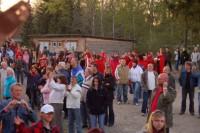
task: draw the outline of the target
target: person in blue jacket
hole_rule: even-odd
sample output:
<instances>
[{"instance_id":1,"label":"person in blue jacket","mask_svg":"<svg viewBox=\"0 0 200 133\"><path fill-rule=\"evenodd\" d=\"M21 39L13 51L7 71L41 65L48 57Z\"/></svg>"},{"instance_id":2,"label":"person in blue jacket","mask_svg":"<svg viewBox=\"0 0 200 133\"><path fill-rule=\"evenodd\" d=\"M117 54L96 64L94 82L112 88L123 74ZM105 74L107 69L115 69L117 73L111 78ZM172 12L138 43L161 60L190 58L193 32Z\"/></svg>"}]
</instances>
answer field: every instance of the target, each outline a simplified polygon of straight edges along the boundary
<instances>
[{"instance_id":1,"label":"person in blue jacket","mask_svg":"<svg viewBox=\"0 0 200 133\"><path fill-rule=\"evenodd\" d=\"M4 99L10 99L11 97L11 91L10 93L11 85L15 83L16 83L16 81L13 70L10 68L8 68L7 71L7 76L4 82L4 86L3 95Z\"/></svg>"},{"instance_id":2,"label":"person in blue jacket","mask_svg":"<svg viewBox=\"0 0 200 133\"><path fill-rule=\"evenodd\" d=\"M193 71L192 73L192 63L188 61L186 61L185 64L185 68L186 69L182 70L179 80L180 85L182 88L182 97L181 110L179 114L182 115L185 113L186 107L186 102L187 94L189 94L190 105L189 106L189 111L191 115L194 115L194 89L196 85L197 87L197 81L196 83L197 79L196 75Z\"/></svg>"},{"instance_id":3,"label":"person in blue jacket","mask_svg":"<svg viewBox=\"0 0 200 133\"><path fill-rule=\"evenodd\" d=\"M26 126L27 124L28 126L29 121L34 122L36 122L36 115L32 110L28 103L20 97L22 97L24 87L20 84L18 83L11 85L11 98L9 99L5 99L0 102L0 121L2 121L2 133L16 133L16 129L14 121L15 118L19 118L23 120Z\"/></svg>"}]
</instances>

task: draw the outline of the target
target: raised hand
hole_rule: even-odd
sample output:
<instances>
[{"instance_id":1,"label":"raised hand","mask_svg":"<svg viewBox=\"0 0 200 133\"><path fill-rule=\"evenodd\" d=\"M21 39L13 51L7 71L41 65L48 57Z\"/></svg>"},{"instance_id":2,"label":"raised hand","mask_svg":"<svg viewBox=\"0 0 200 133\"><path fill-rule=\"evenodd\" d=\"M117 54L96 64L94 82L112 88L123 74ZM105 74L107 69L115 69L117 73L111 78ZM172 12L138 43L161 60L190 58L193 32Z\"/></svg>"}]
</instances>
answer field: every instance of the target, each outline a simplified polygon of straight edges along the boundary
<instances>
[{"instance_id":1,"label":"raised hand","mask_svg":"<svg viewBox=\"0 0 200 133\"><path fill-rule=\"evenodd\" d=\"M0 42L1 42L6 38L12 37L14 34L18 29L22 23L26 21L30 14L30 7L28 3L21 1L19 2L5 12L1 13L0 14L1 21L0 22Z\"/></svg>"},{"instance_id":2,"label":"raised hand","mask_svg":"<svg viewBox=\"0 0 200 133\"><path fill-rule=\"evenodd\" d=\"M24 123L24 121L20 118L18 117L20 116L18 116L14 118L14 123L17 125L21 125L19 124Z\"/></svg>"}]
</instances>

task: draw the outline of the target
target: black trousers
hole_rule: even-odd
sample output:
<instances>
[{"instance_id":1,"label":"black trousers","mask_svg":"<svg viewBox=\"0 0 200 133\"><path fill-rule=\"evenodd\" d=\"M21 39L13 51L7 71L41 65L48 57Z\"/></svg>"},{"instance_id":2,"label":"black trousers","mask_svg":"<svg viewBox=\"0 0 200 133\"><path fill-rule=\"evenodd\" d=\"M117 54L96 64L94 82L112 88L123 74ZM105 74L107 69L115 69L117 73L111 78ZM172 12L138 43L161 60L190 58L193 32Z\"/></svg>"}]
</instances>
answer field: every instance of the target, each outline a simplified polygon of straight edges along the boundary
<instances>
[{"instance_id":1,"label":"black trousers","mask_svg":"<svg viewBox=\"0 0 200 133\"><path fill-rule=\"evenodd\" d=\"M112 125L110 126L114 125L114 113L113 106L113 102L106 105L105 121L105 125L110 124L108 125Z\"/></svg>"},{"instance_id":2,"label":"black trousers","mask_svg":"<svg viewBox=\"0 0 200 133\"><path fill-rule=\"evenodd\" d=\"M63 100L63 108L64 114L64 118L67 118L68 117L68 113L66 105L66 97L67 99L66 95Z\"/></svg>"},{"instance_id":3,"label":"black trousers","mask_svg":"<svg viewBox=\"0 0 200 133\"><path fill-rule=\"evenodd\" d=\"M190 89L187 89L183 88L182 91L182 101L181 108L181 112L184 113L186 109L186 104L187 94L189 94L189 98L190 102L189 107L189 111L190 113L194 113L194 88Z\"/></svg>"},{"instance_id":4,"label":"black trousers","mask_svg":"<svg viewBox=\"0 0 200 133\"><path fill-rule=\"evenodd\" d=\"M165 63L165 65L169 65L170 70L172 71L172 67L170 59L169 61L168 59Z\"/></svg>"},{"instance_id":5,"label":"black trousers","mask_svg":"<svg viewBox=\"0 0 200 133\"><path fill-rule=\"evenodd\" d=\"M170 133L170 129L168 128L166 128L166 133Z\"/></svg>"}]
</instances>

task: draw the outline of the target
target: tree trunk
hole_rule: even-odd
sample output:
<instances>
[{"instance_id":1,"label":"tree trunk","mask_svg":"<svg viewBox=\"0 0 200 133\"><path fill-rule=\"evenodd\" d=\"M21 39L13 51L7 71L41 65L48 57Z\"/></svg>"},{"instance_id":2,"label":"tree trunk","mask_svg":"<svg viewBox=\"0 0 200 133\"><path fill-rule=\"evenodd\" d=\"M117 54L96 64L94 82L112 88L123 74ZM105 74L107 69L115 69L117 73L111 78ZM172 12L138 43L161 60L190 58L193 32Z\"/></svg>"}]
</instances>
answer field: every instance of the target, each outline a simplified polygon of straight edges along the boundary
<instances>
[{"instance_id":1,"label":"tree trunk","mask_svg":"<svg viewBox=\"0 0 200 133\"><path fill-rule=\"evenodd\" d=\"M188 24L188 20L186 15L185 17L185 25L184 38L184 44L185 48L187 48L188 42L188 30L189 32Z\"/></svg>"},{"instance_id":2,"label":"tree trunk","mask_svg":"<svg viewBox=\"0 0 200 133\"><path fill-rule=\"evenodd\" d=\"M95 23L96 9L96 0L94 0L92 6L93 6L92 9L93 10L92 15L92 36L95 36L96 32L95 34L96 30L95 27Z\"/></svg>"},{"instance_id":3,"label":"tree trunk","mask_svg":"<svg viewBox=\"0 0 200 133\"><path fill-rule=\"evenodd\" d=\"M114 4L114 0L112 0L112 37L115 38L115 11Z\"/></svg>"},{"instance_id":4,"label":"tree trunk","mask_svg":"<svg viewBox=\"0 0 200 133\"><path fill-rule=\"evenodd\" d=\"M101 16L100 20L101 22L100 26L101 32L101 36L104 36L104 29L103 22L103 18L104 4L104 0L101 0Z\"/></svg>"}]
</instances>

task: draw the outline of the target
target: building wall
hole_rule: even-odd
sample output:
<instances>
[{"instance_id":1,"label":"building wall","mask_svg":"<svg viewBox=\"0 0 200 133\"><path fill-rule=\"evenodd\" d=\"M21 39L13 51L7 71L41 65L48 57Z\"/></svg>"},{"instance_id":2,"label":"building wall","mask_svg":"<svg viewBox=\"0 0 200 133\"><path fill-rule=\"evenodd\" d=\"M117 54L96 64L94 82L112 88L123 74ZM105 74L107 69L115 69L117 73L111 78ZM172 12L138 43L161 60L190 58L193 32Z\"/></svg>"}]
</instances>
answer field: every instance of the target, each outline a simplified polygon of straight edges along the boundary
<instances>
[{"instance_id":1,"label":"building wall","mask_svg":"<svg viewBox=\"0 0 200 133\"><path fill-rule=\"evenodd\" d=\"M48 49L53 52L57 52L58 53L59 51L63 51L67 49L65 46L66 43L69 42L67 43L72 42L77 42L77 45L75 50L78 51L84 51L85 49L85 38L64 38L66 37L58 38L60 37L54 38L50 38L46 37L48 38L34 38L32 39L33 43L37 46L36 47L39 45L41 45L41 42L46 42L50 45L48 45ZM54 45L55 44L57 45Z\"/></svg>"},{"instance_id":2,"label":"building wall","mask_svg":"<svg viewBox=\"0 0 200 133\"><path fill-rule=\"evenodd\" d=\"M71 45L71 43L66 43L69 42L77 42L76 51L81 52L81 51L85 51L86 48L97 53L101 52L103 50L108 53L114 53L112 52L122 53L130 51L133 49L133 43L129 41L124 41L112 40L95 38L91 38L75 37L57 37L53 38L53 37L50 38L46 37L42 38L34 38L32 39L33 43L37 46L42 44L39 42L47 42L49 45L49 50L53 52L57 52L66 50L65 45ZM54 46L54 42L59 43L59 45Z\"/></svg>"},{"instance_id":3,"label":"building wall","mask_svg":"<svg viewBox=\"0 0 200 133\"><path fill-rule=\"evenodd\" d=\"M130 51L133 49L133 43L129 41L125 41L111 40L98 39L90 38L86 38L86 46L89 50L94 51L98 53L102 51L100 50L103 50L108 53L114 53L112 52L122 53Z\"/></svg>"}]
</instances>

